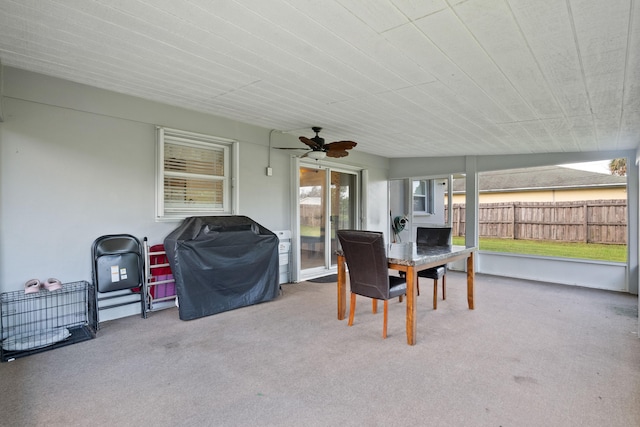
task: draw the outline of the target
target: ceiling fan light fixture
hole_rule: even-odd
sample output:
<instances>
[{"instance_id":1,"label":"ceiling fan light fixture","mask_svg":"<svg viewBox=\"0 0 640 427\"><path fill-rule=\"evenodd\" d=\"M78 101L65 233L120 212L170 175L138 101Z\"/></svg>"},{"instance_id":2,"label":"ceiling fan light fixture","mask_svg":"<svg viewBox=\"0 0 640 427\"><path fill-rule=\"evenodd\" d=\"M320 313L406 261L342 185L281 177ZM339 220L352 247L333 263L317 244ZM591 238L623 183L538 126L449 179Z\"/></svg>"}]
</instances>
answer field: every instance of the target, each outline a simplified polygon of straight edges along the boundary
<instances>
[{"instance_id":1,"label":"ceiling fan light fixture","mask_svg":"<svg viewBox=\"0 0 640 427\"><path fill-rule=\"evenodd\" d=\"M323 151L312 151L307 154L307 157L311 158L315 160L321 160L325 158L327 154Z\"/></svg>"}]
</instances>

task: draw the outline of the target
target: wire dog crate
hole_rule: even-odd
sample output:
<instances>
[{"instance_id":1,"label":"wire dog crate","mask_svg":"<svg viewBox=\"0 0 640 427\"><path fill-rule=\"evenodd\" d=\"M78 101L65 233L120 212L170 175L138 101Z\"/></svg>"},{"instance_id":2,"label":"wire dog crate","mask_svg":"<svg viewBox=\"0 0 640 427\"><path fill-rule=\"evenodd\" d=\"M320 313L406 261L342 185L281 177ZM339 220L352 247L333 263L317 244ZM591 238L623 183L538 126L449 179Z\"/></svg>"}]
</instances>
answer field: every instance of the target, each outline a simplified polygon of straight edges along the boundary
<instances>
[{"instance_id":1,"label":"wire dog crate","mask_svg":"<svg viewBox=\"0 0 640 427\"><path fill-rule=\"evenodd\" d=\"M54 291L42 290L36 293L27 294L23 291L15 291L0 294L0 361L5 362L21 357L88 340L94 338L97 330L97 320L95 302L95 286L85 281L80 281L63 284L62 289Z\"/></svg>"}]
</instances>

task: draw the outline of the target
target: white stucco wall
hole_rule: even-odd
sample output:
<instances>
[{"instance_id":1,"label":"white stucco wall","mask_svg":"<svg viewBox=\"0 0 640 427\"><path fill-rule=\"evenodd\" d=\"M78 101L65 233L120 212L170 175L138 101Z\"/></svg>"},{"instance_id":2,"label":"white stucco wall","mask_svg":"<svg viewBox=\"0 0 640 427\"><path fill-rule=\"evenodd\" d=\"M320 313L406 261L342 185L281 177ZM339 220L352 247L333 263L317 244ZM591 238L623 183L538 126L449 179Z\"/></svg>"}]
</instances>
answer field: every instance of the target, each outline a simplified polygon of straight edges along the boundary
<instances>
[{"instance_id":1,"label":"white stucco wall","mask_svg":"<svg viewBox=\"0 0 640 427\"><path fill-rule=\"evenodd\" d=\"M91 245L96 238L104 234L129 233L141 239L147 235L151 244L160 243L179 222L156 222L154 218L155 188L155 126L159 125L237 140L240 144L239 189L239 214L248 216L271 230L288 230L292 228L290 151L269 150L269 130L205 114L198 113L41 75L7 67L4 74L3 122L0 128L0 292L19 290L28 279L55 277L65 282L80 280L91 281ZM369 178L367 216L370 226L382 230L386 229L388 160L356 152L343 160L367 169ZM300 143L295 136L275 132L272 137L272 146L295 146ZM273 175L266 177L269 153Z\"/></svg>"}]
</instances>

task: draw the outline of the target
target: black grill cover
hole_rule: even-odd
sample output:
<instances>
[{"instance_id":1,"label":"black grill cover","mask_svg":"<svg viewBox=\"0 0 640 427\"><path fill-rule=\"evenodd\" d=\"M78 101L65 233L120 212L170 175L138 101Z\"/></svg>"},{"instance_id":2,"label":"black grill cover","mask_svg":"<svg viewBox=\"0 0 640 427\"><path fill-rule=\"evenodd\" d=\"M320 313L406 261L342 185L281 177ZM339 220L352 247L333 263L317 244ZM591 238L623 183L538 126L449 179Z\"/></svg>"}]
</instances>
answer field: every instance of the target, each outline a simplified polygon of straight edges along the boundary
<instances>
[{"instance_id":1,"label":"black grill cover","mask_svg":"<svg viewBox=\"0 0 640 427\"><path fill-rule=\"evenodd\" d=\"M274 233L247 217L243 216L216 216L212 217L192 217L185 219L183 223L165 238L164 245L175 281L179 305L179 317L183 320L189 320L275 299L279 290L279 269L278 238Z\"/></svg>"}]
</instances>

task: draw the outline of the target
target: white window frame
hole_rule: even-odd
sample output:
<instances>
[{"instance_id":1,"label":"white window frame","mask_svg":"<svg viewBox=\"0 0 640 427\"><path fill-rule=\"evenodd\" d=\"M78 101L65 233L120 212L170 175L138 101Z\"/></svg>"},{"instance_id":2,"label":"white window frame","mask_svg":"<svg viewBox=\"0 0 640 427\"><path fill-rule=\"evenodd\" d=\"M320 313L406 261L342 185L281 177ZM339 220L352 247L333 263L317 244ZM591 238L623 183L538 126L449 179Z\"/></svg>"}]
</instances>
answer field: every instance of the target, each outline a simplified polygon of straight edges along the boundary
<instances>
[{"instance_id":1,"label":"white window frame","mask_svg":"<svg viewBox=\"0 0 640 427\"><path fill-rule=\"evenodd\" d=\"M175 221L194 216L235 215L238 211L238 173L239 167L238 142L233 140L180 130L157 126L156 131L156 192L155 215L157 221ZM219 208L193 210L186 205L183 210L165 209L164 197L165 187L164 180L165 176L164 161L165 141L174 144L218 151L222 150L224 154L224 175L216 179L223 181L223 206Z\"/></svg>"},{"instance_id":2,"label":"white window frame","mask_svg":"<svg viewBox=\"0 0 640 427\"><path fill-rule=\"evenodd\" d=\"M413 179L411 182L411 191L412 211L414 215L433 215L435 212L434 200L435 184L433 179ZM425 193L424 195L416 195L414 192L414 188L415 182L420 182L424 183ZM425 210L414 210L416 198L424 198L424 202Z\"/></svg>"}]
</instances>

